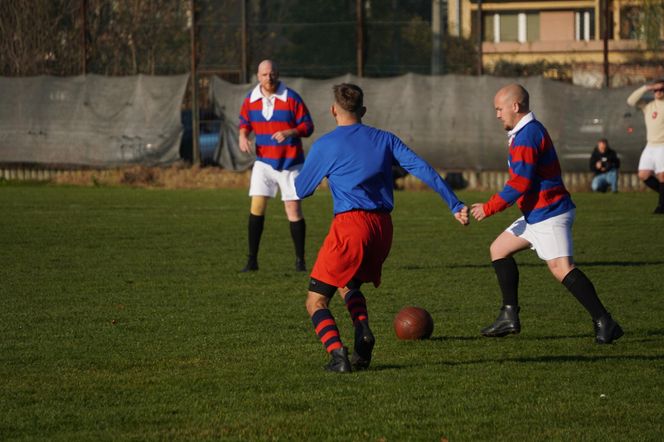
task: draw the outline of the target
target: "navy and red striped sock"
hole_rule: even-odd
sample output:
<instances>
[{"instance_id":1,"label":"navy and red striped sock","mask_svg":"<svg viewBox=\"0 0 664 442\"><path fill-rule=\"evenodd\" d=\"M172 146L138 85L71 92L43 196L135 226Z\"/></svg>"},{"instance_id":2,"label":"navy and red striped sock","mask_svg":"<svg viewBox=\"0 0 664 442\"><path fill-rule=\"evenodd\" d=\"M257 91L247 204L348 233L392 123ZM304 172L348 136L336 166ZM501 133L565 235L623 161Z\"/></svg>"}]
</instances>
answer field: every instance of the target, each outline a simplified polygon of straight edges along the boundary
<instances>
[{"instance_id":1,"label":"navy and red striped sock","mask_svg":"<svg viewBox=\"0 0 664 442\"><path fill-rule=\"evenodd\" d=\"M314 328L317 335L328 353L332 352L332 351L343 347L335 320L330 310L328 309L319 309L311 317Z\"/></svg>"},{"instance_id":2,"label":"navy and red striped sock","mask_svg":"<svg viewBox=\"0 0 664 442\"><path fill-rule=\"evenodd\" d=\"M346 294L345 299L346 306L349 312L354 326L357 326L359 321L368 321L368 315L366 299L360 290L351 290Z\"/></svg>"}]
</instances>

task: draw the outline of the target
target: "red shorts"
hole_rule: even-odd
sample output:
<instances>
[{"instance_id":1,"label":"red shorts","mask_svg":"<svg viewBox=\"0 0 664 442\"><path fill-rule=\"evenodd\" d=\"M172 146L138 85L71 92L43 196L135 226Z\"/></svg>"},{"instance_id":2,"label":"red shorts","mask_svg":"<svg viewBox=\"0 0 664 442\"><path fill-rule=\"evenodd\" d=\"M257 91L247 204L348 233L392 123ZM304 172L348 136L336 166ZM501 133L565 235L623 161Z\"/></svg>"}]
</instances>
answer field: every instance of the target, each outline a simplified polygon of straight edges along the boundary
<instances>
[{"instance_id":1,"label":"red shorts","mask_svg":"<svg viewBox=\"0 0 664 442\"><path fill-rule=\"evenodd\" d=\"M381 279L382 265L389 253L392 241L393 229L390 213L386 212L370 212L358 210L343 213L336 215L332 222L329 233L325 239L311 273L311 277L336 287L345 287L354 277L361 282L372 282L376 288L380 285Z\"/></svg>"}]
</instances>

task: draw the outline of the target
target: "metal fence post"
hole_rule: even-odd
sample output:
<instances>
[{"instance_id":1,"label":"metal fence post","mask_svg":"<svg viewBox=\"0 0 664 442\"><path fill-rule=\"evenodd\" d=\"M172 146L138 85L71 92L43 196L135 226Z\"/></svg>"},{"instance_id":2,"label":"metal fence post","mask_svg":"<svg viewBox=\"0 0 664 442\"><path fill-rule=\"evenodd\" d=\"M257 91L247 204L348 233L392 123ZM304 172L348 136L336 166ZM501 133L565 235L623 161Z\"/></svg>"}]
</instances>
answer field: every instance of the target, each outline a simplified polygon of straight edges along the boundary
<instances>
[{"instance_id":1,"label":"metal fence post","mask_svg":"<svg viewBox=\"0 0 664 442\"><path fill-rule=\"evenodd\" d=\"M358 77L364 77L364 0L356 0L356 51L357 73Z\"/></svg>"},{"instance_id":2,"label":"metal fence post","mask_svg":"<svg viewBox=\"0 0 664 442\"><path fill-rule=\"evenodd\" d=\"M200 150L199 139L200 127L199 129L200 120L198 98L198 87L196 37L197 30L196 11L196 4L195 0L190 0L191 16L191 29L190 33L191 45L191 88L192 126L192 165L196 166L200 165Z\"/></svg>"}]
</instances>

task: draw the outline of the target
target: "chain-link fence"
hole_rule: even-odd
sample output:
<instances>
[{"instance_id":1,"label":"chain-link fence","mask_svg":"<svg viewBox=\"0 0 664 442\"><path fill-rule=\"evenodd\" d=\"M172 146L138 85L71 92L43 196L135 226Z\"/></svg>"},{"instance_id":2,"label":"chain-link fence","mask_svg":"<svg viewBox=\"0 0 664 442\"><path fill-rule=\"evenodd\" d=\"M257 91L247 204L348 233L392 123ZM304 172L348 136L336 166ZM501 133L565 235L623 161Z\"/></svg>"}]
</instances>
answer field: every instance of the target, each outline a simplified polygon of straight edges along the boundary
<instances>
[{"instance_id":1,"label":"chain-link fence","mask_svg":"<svg viewBox=\"0 0 664 442\"><path fill-rule=\"evenodd\" d=\"M0 5L0 76L56 75L67 76L89 73L114 76L143 74L158 75L182 74L191 71L192 38L196 40L198 69L203 73L215 72L229 80L238 82L248 79L262 59L271 58L279 61L284 75L322 78L361 72L367 76L389 76L410 73L431 74L433 56L442 61L442 73L470 73L475 65L473 43L445 36L444 19L432 23L432 0L285 0L279 1L257 0L3 0ZM434 55L434 24L441 39L438 51Z\"/></svg>"},{"instance_id":2,"label":"chain-link fence","mask_svg":"<svg viewBox=\"0 0 664 442\"><path fill-rule=\"evenodd\" d=\"M496 9L483 13L484 27L472 25L469 39L449 36L447 26L447 0L89 0L1 0L0 5L0 76L22 76L45 75L68 76L88 73L114 76L144 74L153 75L170 75L191 72L194 60L203 77L212 72L232 82L247 82L262 59L269 58L279 61L284 76L314 78L329 78L349 73L360 76L381 77L408 73L429 74L475 74L479 70L478 31L486 41L496 32L491 29ZM620 3L618 28L620 38L639 39L656 54L663 37L664 3L660 0ZM493 60L487 73L501 76L548 75L568 80L570 66L539 59L523 65L507 57L497 63ZM629 64L652 63L660 59L651 54ZM613 61L611 52L608 57L613 71L622 63ZM502 14L515 21L516 12ZM541 25L528 27L536 32ZM478 15L475 6L470 17ZM619 49L609 49L618 55Z\"/></svg>"}]
</instances>

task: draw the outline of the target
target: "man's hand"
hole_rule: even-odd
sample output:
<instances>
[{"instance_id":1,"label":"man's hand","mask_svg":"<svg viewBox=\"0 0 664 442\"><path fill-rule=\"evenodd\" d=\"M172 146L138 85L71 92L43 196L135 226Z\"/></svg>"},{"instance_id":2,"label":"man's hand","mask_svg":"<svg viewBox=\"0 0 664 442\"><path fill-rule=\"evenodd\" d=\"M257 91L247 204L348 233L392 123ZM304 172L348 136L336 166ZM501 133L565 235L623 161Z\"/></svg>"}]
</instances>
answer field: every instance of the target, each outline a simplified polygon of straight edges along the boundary
<instances>
[{"instance_id":1,"label":"man's hand","mask_svg":"<svg viewBox=\"0 0 664 442\"><path fill-rule=\"evenodd\" d=\"M251 153L251 144L246 134L242 132L240 132L239 141L239 147L241 151L247 153Z\"/></svg>"},{"instance_id":2,"label":"man's hand","mask_svg":"<svg viewBox=\"0 0 664 442\"><path fill-rule=\"evenodd\" d=\"M284 141L286 138L294 136L297 132L293 129L289 129L289 130L278 131L273 134L271 138L275 140L280 143Z\"/></svg>"},{"instance_id":3,"label":"man's hand","mask_svg":"<svg viewBox=\"0 0 664 442\"><path fill-rule=\"evenodd\" d=\"M484 203L476 203L471 205L471 212L473 216L477 221L481 221L486 218L486 215L483 208Z\"/></svg>"},{"instance_id":4,"label":"man's hand","mask_svg":"<svg viewBox=\"0 0 664 442\"><path fill-rule=\"evenodd\" d=\"M646 84L646 89L651 91L657 89L664 88L664 82L660 82L656 83Z\"/></svg>"},{"instance_id":5,"label":"man's hand","mask_svg":"<svg viewBox=\"0 0 664 442\"><path fill-rule=\"evenodd\" d=\"M463 208L456 213L454 215L455 219L463 225L465 226L469 224L469 217L468 213L469 211L467 206L463 206Z\"/></svg>"}]
</instances>

